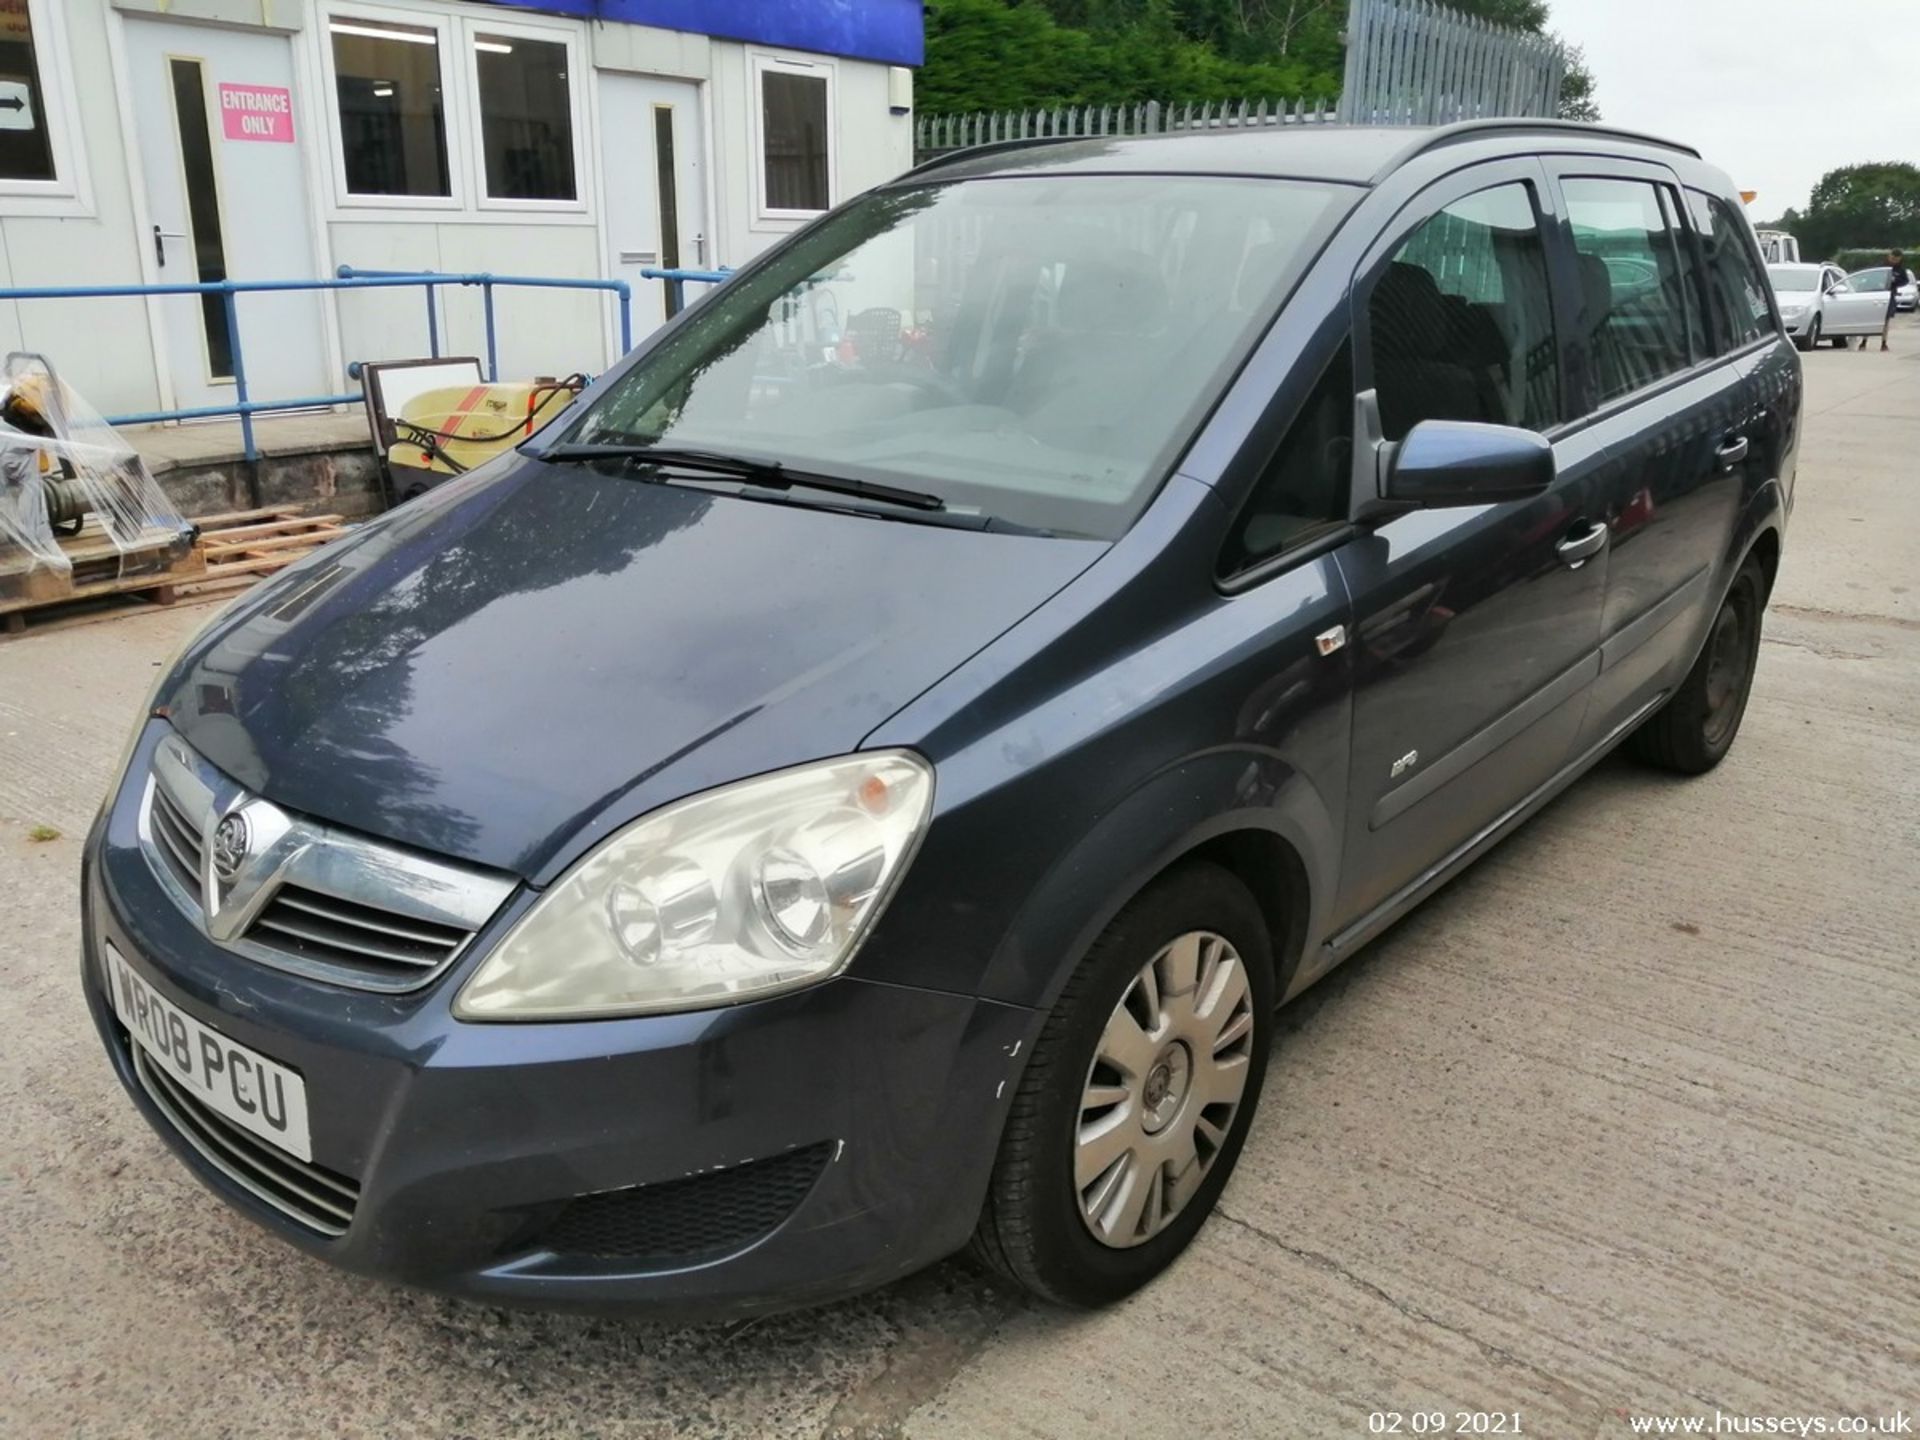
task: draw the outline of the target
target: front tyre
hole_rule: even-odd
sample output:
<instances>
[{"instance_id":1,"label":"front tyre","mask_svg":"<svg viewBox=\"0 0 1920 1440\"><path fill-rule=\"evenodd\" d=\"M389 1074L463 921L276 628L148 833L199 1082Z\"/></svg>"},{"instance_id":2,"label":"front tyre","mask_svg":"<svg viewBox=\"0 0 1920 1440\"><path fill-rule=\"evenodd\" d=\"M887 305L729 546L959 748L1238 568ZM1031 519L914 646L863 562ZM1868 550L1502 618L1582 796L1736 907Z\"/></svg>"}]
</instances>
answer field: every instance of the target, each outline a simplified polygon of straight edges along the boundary
<instances>
[{"instance_id":1,"label":"front tyre","mask_svg":"<svg viewBox=\"0 0 1920 1440\"><path fill-rule=\"evenodd\" d=\"M1665 706L1629 738L1626 749L1639 760L1683 774L1701 774L1717 765L1731 747L1744 715L1756 666L1767 587L1764 573L1756 561L1749 559L1734 579L1693 668Z\"/></svg>"},{"instance_id":2,"label":"front tyre","mask_svg":"<svg viewBox=\"0 0 1920 1440\"><path fill-rule=\"evenodd\" d=\"M1013 1102L972 1249L975 1255L1025 1289L1063 1305L1096 1306L1118 1300L1158 1275L1186 1248L1213 1207L1237 1160L1264 1081L1275 1001L1271 945L1260 909L1242 883L1218 866L1193 861L1166 874L1127 905L1090 949L1047 1018Z\"/></svg>"}]
</instances>

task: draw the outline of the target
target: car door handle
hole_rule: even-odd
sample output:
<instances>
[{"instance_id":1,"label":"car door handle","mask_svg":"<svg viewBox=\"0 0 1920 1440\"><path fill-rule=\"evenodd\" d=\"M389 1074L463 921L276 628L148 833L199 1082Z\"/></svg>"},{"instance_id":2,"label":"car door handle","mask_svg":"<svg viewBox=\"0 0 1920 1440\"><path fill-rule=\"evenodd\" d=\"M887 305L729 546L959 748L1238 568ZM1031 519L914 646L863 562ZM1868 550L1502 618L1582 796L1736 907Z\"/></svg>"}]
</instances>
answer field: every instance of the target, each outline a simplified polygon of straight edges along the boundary
<instances>
[{"instance_id":1,"label":"car door handle","mask_svg":"<svg viewBox=\"0 0 1920 1440\"><path fill-rule=\"evenodd\" d=\"M1602 550L1608 542L1610 531L1607 524L1598 522L1582 533L1570 535L1557 544L1556 552L1561 560L1570 568L1578 568Z\"/></svg>"},{"instance_id":2,"label":"car door handle","mask_svg":"<svg viewBox=\"0 0 1920 1440\"><path fill-rule=\"evenodd\" d=\"M1736 436L1723 443L1715 452L1716 461L1721 471L1729 471L1746 459L1750 448L1750 441L1744 436Z\"/></svg>"}]
</instances>

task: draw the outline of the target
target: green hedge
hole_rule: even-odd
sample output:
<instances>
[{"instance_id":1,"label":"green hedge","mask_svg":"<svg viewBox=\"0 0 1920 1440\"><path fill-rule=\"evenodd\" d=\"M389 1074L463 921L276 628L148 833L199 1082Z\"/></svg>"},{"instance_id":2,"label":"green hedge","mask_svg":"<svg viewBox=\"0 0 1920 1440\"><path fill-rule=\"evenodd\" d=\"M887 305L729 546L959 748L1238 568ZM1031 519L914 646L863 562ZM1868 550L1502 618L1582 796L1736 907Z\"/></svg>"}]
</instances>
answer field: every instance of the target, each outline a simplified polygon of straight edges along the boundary
<instances>
[{"instance_id":1,"label":"green hedge","mask_svg":"<svg viewBox=\"0 0 1920 1440\"><path fill-rule=\"evenodd\" d=\"M1848 249L1840 251L1834 258L1833 262L1849 273L1886 264L1886 249L1895 248L1904 251L1909 269L1913 271L1920 262L1920 240L1912 243L1890 247Z\"/></svg>"}]
</instances>

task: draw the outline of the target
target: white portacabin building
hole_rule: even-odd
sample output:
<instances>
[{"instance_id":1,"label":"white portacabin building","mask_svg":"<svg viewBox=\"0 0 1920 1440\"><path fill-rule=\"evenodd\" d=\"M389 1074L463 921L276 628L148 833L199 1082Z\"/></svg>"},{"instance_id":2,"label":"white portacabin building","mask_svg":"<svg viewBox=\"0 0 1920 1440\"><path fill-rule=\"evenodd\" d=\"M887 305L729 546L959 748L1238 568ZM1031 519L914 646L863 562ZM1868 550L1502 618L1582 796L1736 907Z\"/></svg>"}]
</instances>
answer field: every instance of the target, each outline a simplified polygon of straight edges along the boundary
<instances>
[{"instance_id":1,"label":"white portacabin building","mask_svg":"<svg viewBox=\"0 0 1920 1440\"><path fill-rule=\"evenodd\" d=\"M898 174L912 163L912 71L922 47L920 0L548 0L541 6L437 0L0 0L0 288L330 277L338 267L628 280L636 340L664 319L665 286L638 276L645 265L736 266L841 199ZM217 296L0 301L0 346L44 352L102 412L124 414L233 404L232 344ZM238 311L249 390L256 401L351 392L348 362L427 354L427 305L420 290L242 295ZM597 371L620 350L612 295L583 291L498 289L495 304L502 375ZM437 292L442 353L485 355L480 293L451 287Z\"/></svg>"}]
</instances>

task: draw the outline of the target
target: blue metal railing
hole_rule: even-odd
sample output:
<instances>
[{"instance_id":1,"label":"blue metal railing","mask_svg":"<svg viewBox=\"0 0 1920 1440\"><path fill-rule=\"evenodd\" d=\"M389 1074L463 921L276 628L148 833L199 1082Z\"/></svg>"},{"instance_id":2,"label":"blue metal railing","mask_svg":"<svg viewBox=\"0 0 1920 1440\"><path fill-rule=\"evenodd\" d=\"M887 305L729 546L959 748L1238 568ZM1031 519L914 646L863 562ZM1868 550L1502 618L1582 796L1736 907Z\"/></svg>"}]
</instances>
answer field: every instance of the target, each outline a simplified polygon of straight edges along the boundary
<instances>
[{"instance_id":1,"label":"blue metal railing","mask_svg":"<svg viewBox=\"0 0 1920 1440\"><path fill-rule=\"evenodd\" d=\"M669 314L677 314L685 305L685 285L688 281L718 285L729 278L733 272L731 267L724 267L714 270L705 270L681 268L643 267L640 272L642 278L663 280L667 285Z\"/></svg>"},{"instance_id":2,"label":"blue metal railing","mask_svg":"<svg viewBox=\"0 0 1920 1440\"><path fill-rule=\"evenodd\" d=\"M497 347L492 292L497 286L611 291L618 298L622 352L631 348L631 287L624 281L430 272L369 272L343 267L334 279L233 281L139 285L0 287L0 300L98 298L140 298L169 295L220 295L232 354L235 403L225 405L178 408L109 416L108 423L120 426L235 415L240 419L245 459L258 460L252 416L267 411L310 409L363 402L363 395L355 393L257 401L250 395L238 317L237 297L242 294L425 287L428 294L430 353L439 356L438 323L433 304L433 289L448 285L478 286L483 290L489 379L497 379Z\"/></svg>"},{"instance_id":3,"label":"blue metal railing","mask_svg":"<svg viewBox=\"0 0 1920 1440\"><path fill-rule=\"evenodd\" d=\"M496 286L561 289L585 289L609 291L618 296L622 355L632 348L631 287L623 280L566 279L477 273L465 274L426 271L414 272L362 269L342 264L335 272L341 280L398 281L423 285L426 292L430 355L439 358L439 329L434 290L445 285L477 286L482 290L486 343L488 380L497 380L497 341L493 295Z\"/></svg>"}]
</instances>

